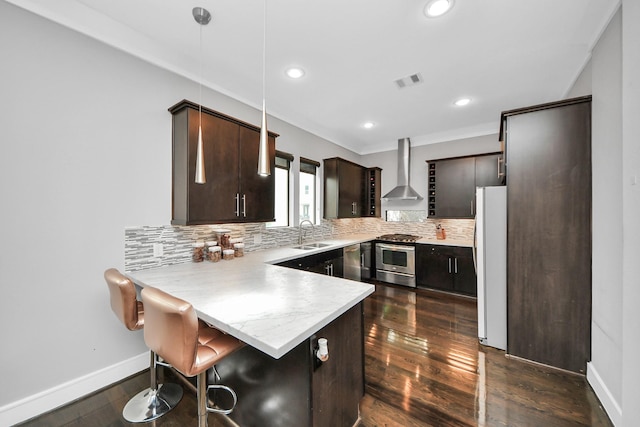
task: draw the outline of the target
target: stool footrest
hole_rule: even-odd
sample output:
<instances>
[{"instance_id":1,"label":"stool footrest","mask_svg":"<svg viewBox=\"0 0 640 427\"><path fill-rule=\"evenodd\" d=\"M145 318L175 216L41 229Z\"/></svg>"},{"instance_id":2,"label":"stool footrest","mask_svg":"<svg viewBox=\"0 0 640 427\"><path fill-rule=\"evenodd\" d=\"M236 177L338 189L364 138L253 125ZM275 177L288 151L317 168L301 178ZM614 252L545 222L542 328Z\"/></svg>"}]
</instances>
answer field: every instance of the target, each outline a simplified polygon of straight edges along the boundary
<instances>
[{"instance_id":1,"label":"stool footrest","mask_svg":"<svg viewBox=\"0 0 640 427\"><path fill-rule=\"evenodd\" d=\"M237 396L234 390L230 387L223 385L216 384L207 386L207 395L210 389L221 389L226 391L230 393L233 399L233 404L231 408L227 409L210 407L207 405L206 409L208 413L209 412L222 414L226 415L231 413L234 409L237 403Z\"/></svg>"}]
</instances>

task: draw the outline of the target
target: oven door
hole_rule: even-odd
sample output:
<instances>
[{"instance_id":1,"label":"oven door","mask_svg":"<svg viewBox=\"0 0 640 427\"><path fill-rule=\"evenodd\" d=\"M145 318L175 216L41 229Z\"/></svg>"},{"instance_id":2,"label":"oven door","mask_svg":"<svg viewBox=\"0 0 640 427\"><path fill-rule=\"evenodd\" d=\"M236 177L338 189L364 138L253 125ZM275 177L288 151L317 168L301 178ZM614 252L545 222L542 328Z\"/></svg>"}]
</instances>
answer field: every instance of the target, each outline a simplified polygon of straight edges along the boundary
<instances>
[{"instance_id":1,"label":"oven door","mask_svg":"<svg viewBox=\"0 0 640 427\"><path fill-rule=\"evenodd\" d=\"M415 275L415 247L404 245L398 245L383 243L376 243L376 269L386 271L411 275Z\"/></svg>"}]
</instances>

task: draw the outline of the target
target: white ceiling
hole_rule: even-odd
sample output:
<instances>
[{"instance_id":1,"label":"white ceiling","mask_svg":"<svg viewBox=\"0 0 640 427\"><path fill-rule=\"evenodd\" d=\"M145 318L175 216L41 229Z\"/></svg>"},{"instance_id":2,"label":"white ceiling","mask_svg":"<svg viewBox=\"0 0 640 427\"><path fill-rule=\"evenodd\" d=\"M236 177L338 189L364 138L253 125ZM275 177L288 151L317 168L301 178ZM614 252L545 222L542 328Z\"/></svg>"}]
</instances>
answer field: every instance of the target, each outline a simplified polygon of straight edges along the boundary
<instances>
[{"instance_id":1,"label":"white ceiling","mask_svg":"<svg viewBox=\"0 0 640 427\"><path fill-rule=\"evenodd\" d=\"M562 99L588 59L595 42L617 8L620 0L456 0L454 9L441 18L426 18L422 11L427 0L268 0L266 26L266 97L268 113L361 154L396 149L398 138L409 137L417 145L497 132L500 111ZM188 77L235 98L260 109L262 98L263 0L56 0L7 0L13 3L137 56ZM198 6L208 9L213 17L210 24L201 28L192 17L192 8ZM393 81L419 72L425 83L399 90ZM294 81L285 76L286 67L297 64L307 70L304 78ZM473 98L471 104L463 108L452 105L461 96ZM369 120L377 123L373 129L363 129L362 124ZM203 58L201 62L199 38L202 28Z\"/></svg>"}]
</instances>

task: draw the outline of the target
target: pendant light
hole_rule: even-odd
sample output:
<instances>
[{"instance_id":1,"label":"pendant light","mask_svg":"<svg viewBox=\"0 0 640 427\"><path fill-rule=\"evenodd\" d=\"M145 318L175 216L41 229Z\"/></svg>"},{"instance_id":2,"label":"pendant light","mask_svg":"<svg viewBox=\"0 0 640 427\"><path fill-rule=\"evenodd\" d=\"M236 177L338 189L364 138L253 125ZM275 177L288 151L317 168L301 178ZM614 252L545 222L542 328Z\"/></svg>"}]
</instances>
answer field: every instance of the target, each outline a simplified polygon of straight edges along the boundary
<instances>
[{"instance_id":1,"label":"pendant light","mask_svg":"<svg viewBox=\"0 0 640 427\"><path fill-rule=\"evenodd\" d=\"M271 175L269 156L268 135L266 115L265 89L266 85L266 0L263 0L264 5L263 18L263 58L262 91L263 89L262 98L262 114L260 136L259 142L258 165L258 175L265 176Z\"/></svg>"},{"instance_id":2,"label":"pendant light","mask_svg":"<svg viewBox=\"0 0 640 427\"><path fill-rule=\"evenodd\" d=\"M199 95L199 124L196 160L195 183L200 184L205 184L206 182L203 142L202 135L202 64L203 60L202 51L202 26L207 25L211 19L211 14L205 9L201 7L194 7L192 13L195 20L200 26L200 72Z\"/></svg>"}]
</instances>

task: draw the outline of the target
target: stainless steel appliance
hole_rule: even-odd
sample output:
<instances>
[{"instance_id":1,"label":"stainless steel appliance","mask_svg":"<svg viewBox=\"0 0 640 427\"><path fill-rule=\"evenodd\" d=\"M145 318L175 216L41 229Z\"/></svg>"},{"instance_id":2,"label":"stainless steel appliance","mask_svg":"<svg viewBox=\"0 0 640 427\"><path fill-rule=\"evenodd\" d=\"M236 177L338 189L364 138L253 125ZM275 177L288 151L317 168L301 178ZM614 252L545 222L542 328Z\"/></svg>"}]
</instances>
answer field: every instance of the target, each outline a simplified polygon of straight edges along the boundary
<instances>
[{"instance_id":1,"label":"stainless steel appliance","mask_svg":"<svg viewBox=\"0 0 640 427\"><path fill-rule=\"evenodd\" d=\"M360 244L355 244L343 248L343 278L359 281L361 280L361 261Z\"/></svg>"},{"instance_id":2,"label":"stainless steel appliance","mask_svg":"<svg viewBox=\"0 0 640 427\"><path fill-rule=\"evenodd\" d=\"M401 285L416 287L415 270L415 247L411 245L378 242L375 244L376 262L376 277L378 280Z\"/></svg>"},{"instance_id":3,"label":"stainless steel appliance","mask_svg":"<svg viewBox=\"0 0 640 427\"><path fill-rule=\"evenodd\" d=\"M506 187L501 185L496 187L485 187L476 189L476 210L474 260L476 264L477 277L478 333L480 343L504 350L507 348L507 314L506 277L506 240L507 236L506 215Z\"/></svg>"},{"instance_id":4,"label":"stainless steel appliance","mask_svg":"<svg viewBox=\"0 0 640 427\"><path fill-rule=\"evenodd\" d=\"M361 280L371 279L372 275L371 269L372 265L371 263L372 259L372 242L365 242L360 244L360 248L361 266L360 265L361 273Z\"/></svg>"}]
</instances>

